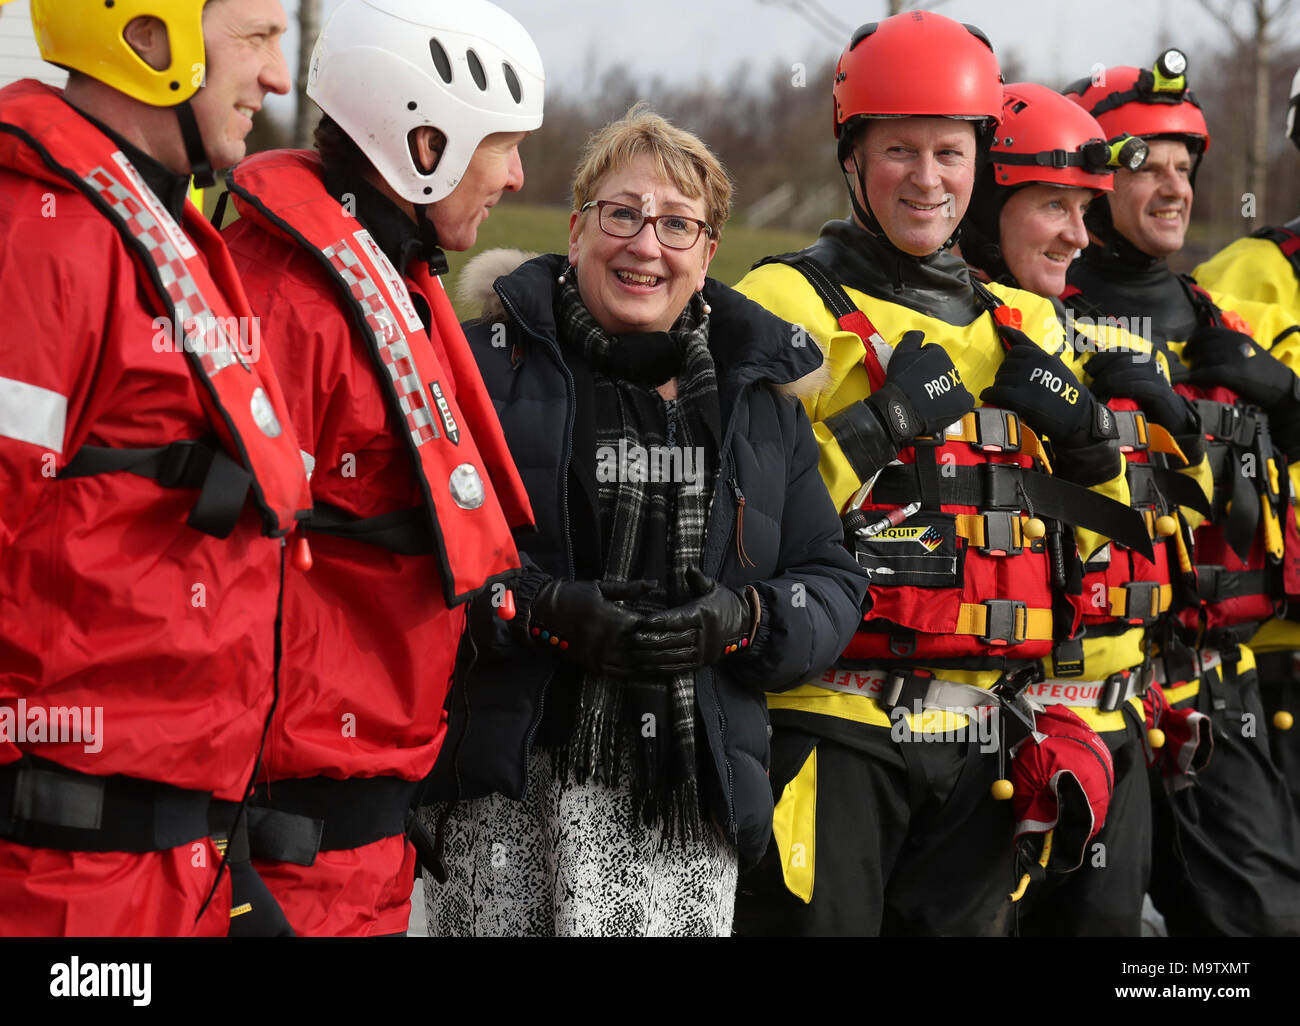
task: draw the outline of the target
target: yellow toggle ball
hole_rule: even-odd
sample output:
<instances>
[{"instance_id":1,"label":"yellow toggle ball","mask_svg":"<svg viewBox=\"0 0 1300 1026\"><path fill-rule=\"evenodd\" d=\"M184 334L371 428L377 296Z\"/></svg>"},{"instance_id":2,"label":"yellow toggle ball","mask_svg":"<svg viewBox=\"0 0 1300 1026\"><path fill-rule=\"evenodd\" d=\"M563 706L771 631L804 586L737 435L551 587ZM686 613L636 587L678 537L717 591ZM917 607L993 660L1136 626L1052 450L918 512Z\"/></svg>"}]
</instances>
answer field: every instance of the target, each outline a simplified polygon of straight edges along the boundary
<instances>
[{"instance_id":1,"label":"yellow toggle ball","mask_svg":"<svg viewBox=\"0 0 1300 1026\"><path fill-rule=\"evenodd\" d=\"M1166 736L1163 730L1157 728L1153 728L1147 731L1148 743L1153 750L1157 750L1163 748L1166 742Z\"/></svg>"},{"instance_id":2,"label":"yellow toggle ball","mask_svg":"<svg viewBox=\"0 0 1300 1026\"><path fill-rule=\"evenodd\" d=\"M1294 723L1294 717L1292 713L1286 710L1279 710L1273 714L1272 722L1274 727L1281 731L1287 731L1291 729Z\"/></svg>"},{"instance_id":3,"label":"yellow toggle ball","mask_svg":"<svg viewBox=\"0 0 1300 1026\"><path fill-rule=\"evenodd\" d=\"M996 780L992 785L991 790L992 797L998 801L1005 801L1010 799L1014 793L1014 787L1010 780L1004 778Z\"/></svg>"},{"instance_id":4,"label":"yellow toggle ball","mask_svg":"<svg viewBox=\"0 0 1300 1026\"><path fill-rule=\"evenodd\" d=\"M1034 517L1030 517L1024 523L1022 531L1024 537L1034 541L1043 538L1046 532L1045 524L1040 518Z\"/></svg>"},{"instance_id":5,"label":"yellow toggle ball","mask_svg":"<svg viewBox=\"0 0 1300 1026\"><path fill-rule=\"evenodd\" d=\"M1161 537L1169 537L1173 535L1177 532L1177 521L1175 517L1168 514L1159 516L1156 520L1155 525L1157 534Z\"/></svg>"}]
</instances>

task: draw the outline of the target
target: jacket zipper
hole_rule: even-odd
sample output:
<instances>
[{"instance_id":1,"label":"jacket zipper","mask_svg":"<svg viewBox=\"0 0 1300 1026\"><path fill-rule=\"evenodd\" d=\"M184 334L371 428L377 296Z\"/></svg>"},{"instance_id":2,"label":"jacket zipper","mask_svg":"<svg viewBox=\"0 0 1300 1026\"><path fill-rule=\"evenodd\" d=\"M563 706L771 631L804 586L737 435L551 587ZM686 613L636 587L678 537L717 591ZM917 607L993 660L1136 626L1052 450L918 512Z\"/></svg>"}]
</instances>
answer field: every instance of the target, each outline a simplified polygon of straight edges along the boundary
<instances>
[{"instance_id":1,"label":"jacket zipper","mask_svg":"<svg viewBox=\"0 0 1300 1026\"><path fill-rule=\"evenodd\" d=\"M568 495L568 469L572 458L573 436L573 411L576 387L571 374L562 359L558 359L555 348L547 338L529 327L505 293L493 286L506 310L523 332L538 340L557 363L565 377L568 400L566 407L565 440L565 453L561 471L566 477L560 489L564 548L569 579L573 579L575 572L570 535L570 517ZM528 771L527 767L536 734L543 719L546 694L555 675L553 670L539 696L538 712L525 738L524 753L524 779L526 792Z\"/></svg>"}]
</instances>

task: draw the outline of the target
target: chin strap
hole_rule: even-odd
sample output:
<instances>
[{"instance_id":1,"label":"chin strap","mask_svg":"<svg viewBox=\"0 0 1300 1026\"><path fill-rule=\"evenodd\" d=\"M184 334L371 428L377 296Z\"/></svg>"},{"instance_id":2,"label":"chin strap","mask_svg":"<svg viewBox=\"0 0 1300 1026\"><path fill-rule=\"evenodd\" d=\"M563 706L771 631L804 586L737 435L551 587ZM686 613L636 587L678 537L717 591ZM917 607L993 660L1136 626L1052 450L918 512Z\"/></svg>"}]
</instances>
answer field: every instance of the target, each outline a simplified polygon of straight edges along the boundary
<instances>
[{"instance_id":1,"label":"chin strap","mask_svg":"<svg viewBox=\"0 0 1300 1026\"><path fill-rule=\"evenodd\" d=\"M428 215L428 205L415 204L414 208L415 218L420 232L420 257L426 261L430 275L435 277L448 273L449 265L438 239L436 227Z\"/></svg>"},{"instance_id":2,"label":"chin strap","mask_svg":"<svg viewBox=\"0 0 1300 1026\"><path fill-rule=\"evenodd\" d=\"M211 188L215 183L215 177L192 106L188 101L174 108L180 125L182 136L195 186L201 189Z\"/></svg>"}]
</instances>

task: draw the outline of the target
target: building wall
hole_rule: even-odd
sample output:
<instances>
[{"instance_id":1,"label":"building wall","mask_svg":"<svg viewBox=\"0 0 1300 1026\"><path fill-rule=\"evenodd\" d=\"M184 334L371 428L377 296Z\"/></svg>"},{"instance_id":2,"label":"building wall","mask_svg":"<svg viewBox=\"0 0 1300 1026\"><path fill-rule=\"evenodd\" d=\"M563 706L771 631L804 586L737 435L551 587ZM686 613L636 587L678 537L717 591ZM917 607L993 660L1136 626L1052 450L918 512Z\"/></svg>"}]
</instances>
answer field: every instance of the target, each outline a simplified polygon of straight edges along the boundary
<instances>
[{"instance_id":1,"label":"building wall","mask_svg":"<svg viewBox=\"0 0 1300 1026\"><path fill-rule=\"evenodd\" d=\"M0 88L22 78L36 78L55 86L62 86L67 78L66 72L42 60L36 44L31 23L29 0L14 0L0 8Z\"/></svg>"}]
</instances>

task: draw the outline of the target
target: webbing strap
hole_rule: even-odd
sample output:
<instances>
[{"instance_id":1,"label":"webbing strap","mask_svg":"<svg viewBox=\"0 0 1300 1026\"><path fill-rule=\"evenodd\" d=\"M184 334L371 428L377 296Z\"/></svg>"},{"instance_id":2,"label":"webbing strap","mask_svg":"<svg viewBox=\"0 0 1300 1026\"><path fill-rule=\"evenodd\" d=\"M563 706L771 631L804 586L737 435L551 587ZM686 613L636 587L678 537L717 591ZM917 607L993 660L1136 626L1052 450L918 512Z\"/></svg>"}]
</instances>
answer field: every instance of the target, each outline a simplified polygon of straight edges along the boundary
<instances>
[{"instance_id":1,"label":"webbing strap","mask_svg":"<svg viewBox=\"0 0 1300 1026\"><path fill-rule=\"evenodd\" d=\"M980 548L985 548L990 533L988 529L988 514L957 514L955 518L957 535L966 539L971 545ZM1011 544L1016 551L1024 547L1023 526L1028 517L1013 514L1009 519Z\"/></svg>"},{"instance_id":2,"label":"webbing strap","mask_svg":"<svg viewBox=\"0 0 1300 1026\"><path fill-rule=\"evenodd\" d=\"M1102 495L1061 479L1011 465L987 463L976 466L947 467L940 483L943 505L966 505L987 509L1025 510L1094 531L1127 546L1150 560L1154 552L1145 522L1138 512ZM920 491L915 468L909 465L885 467L872 489L872 498L875 503L901 505L915 500Z\"/></svg>"},{"instance_id":3,"label":"webbing strap","mask_svg":"<svg viewBox=\"0 0 1300 1026\"><path fill-rule=\"evenodd\" d=\"M339 779L317 777L277 781L258 785L248 810L251 849L254 857L311 866L318 851L355 849L385 838L406 833L406 814L421 782L389 777Z\"/></svg>"},{"instance_id":4,"label":"webbing strap","mask_svg":"<svg viewBox=\"0 0 1300 1026\"><path fill-rule=\"evenodd\" d=\"M1042 463L1050 474L1051 468L1049 457L1037 434L1012 411L990 406L981 406L969 412L945 431L944 440L965 442L982 451L1023 453Z\"/></svg>"},{"instance_id":5,"label":"webbing strap","mask_svg":"<svg viewBox=\"0 0 1300 1026\"><path fill-rule=\"evenodd\" d=\"M834 316L840 327L859 336L864 346L863 366L867 372L872 392L878 391L885 383L886 372L877 355L873 342L878 339L882 345L888 345L863 311L856 306L842 287L835 282L827 270L816 260L805 255L798 255L788 260L788 265L802 273Z\"/></svg>"},{"instance_id":6,"label":"webbing strap","mask_svg":"<svg viewBox=\"0 0 1300 1026\"><path fill-rule=\"evenodd\" d=\"M200 493L186 521L189 526L218 538L227 538L239 519L252 482L252 475L228 456L223 447L206 440L181 440L162 447L137 449L83 446L57 475L58 479L68 479L124 471L155 480L163 487L199 489Z\"/></svg>"},{"instance_id":7,"label":"webbing strap","mask_svg":"<svg viewBox=\"0 0 1300 1026\"><path fill-rule=\"evenodd\" d=\"M167 850L207 836L210 793L181 789L158 782L123 776L96 776L72 770L48 760L26 754L17 761L0 767L0 836L27 846L90 852L147 852Z\"/></svg>"},{"instance_id":8,"label":"webbing strap","mask_svg":"<svg viewBox=\"0 0 1300 1026\"><path fill-rule=\"evenodd\" d=\"M1207 602L1219 602L1231 598L1272 595L1270 573L1267 569L1251 570L1229 570L1221 565L1196 565L1197 583L1197 598Z\"/></svg>"},{"instance_id":9,"label":"webbing strap","mask_svg":"<svg viewBox=\"0 0 1300 1026\"><path fill-rule=\"evenodd\" d=\"M1172 585L1141 581L1131 581L1119 586L1113 586L1108 589L1109 611L1111 615L1135 623L1150 624L1170 608L1172 600Z\"/></svg>"},{"instance_id":10,"label":"webbing strap","mask_svg":"<svg viewBox=\"0 0 1300 1026\"><path fill-rule=\"evenodd\" d=\"M301 525L307 531L355 540L402 555L429 555L436 551L424 507L416 507L365 518L356 517L328 503L318 502L313 507L311 517Z\"/></svg>"},{"instance_id":11,"label":"webbing strap","mask_svg":"<svg viewBox=\"0 0 1300 1026\"><path fill-rule=\"evenodd\" d=\"M953 634L973 635L992 645L1016 644L1033 640L1052 640L1052 609L1028 608L1024 603L1011 600L990 600L980 603L962 603Z\"/></svg>"}]
</instances>

